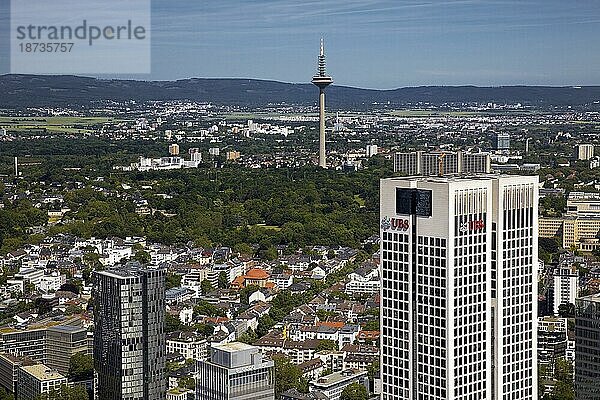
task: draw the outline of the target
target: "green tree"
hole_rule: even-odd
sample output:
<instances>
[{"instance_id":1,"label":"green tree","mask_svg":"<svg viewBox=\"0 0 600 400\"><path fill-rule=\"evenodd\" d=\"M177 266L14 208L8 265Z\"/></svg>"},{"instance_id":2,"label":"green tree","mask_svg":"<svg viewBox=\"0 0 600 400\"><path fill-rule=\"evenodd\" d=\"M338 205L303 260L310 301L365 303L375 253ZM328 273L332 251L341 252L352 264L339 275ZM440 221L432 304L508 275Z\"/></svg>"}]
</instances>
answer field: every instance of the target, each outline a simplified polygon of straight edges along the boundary
<instances>
[{"instance_id":1,"label":"green tree","mask_svg":"<svg viewBox=\"0 0 600 400\"><path fill-rule=\"evenodd\" d=\"M73 387L70 387L66 385L62 385L59 389L54 389L49 392L40 396L38 400L89 400L88 393L83 385L77 385Z\"/></svg>"},{"instance_id":2,"label":"green tree","mask_svg":"<svg viewBox=\"0 0 600 400\"><path fill-rule=\"evenodd\" d=\"M296 365L290 362L288 358L281 356L273 357L275 365L275 397L279 399L282 393L290 389L295 388L301 392L306 393L308 392L308 382L303 378L301 369Z\"/></svg>"},{"instance_id":3,"label":"green tree","mask_svg":"<svg viewBox=\"0 0 600 400\"><path fill-rule=\"evenodd\" d=\"M174 332L182 329L182 324L179 318L168 313L167 313L165 317L165 331L168 333Z\"/></svg>"},{"instance_id":4,"label":"green tree","mask_svg":"<svg viewBox=\"0 0 600 400\"><path fill-rule=\"evenodd\" d=\"M183 377L178 379L178 385L179 387L188 389L193 390L195 389L195 379L192 377Z\"/></svg>"},{"instance_id":5,"label":"green tree","mask_svg":"<svg viewBox=\"0 0 600 400\"><path fill-rule=\"evenodd\" d=\"M133 258L135 260L141 263L142 264L146 264L150 263L151 259L151 257L149 253L143 250L138 250L135 254Z\"/></svg>"},{"instance_id":6,"label":"green tree","mask_svg":"<svg viewBox=\"0 0 600 400\"><path fill-rule=\"evenodd\" d=\"M558 310L559 316L563 318L575 318L575 305L571 303L564 303L560 305L559 304Z\"/></svg>"},{"instance_id":7,"label":"green tree","mask_svg":"<svg viewBox=\"0 0 600 400\"><path fill-rule=\"evenodd\" d=\"M379 331L380 329L380 325L379 320L370 320L372 321L367 321L367 322L363 324L362 329L366 331Z\"/></svg>"},{"instance_id":8,"label":"green tree","mask_svg":"<svg viewBox=\"0 0 600 400\"><path fill-rule=\"evenodd\" d=\"M249 285L249 286L242 288L239 293L240 293L240 300L241 304L248 305L249 303L249 297L255 292L261 289L260 288L260 287L256 285Z\"/></svg>"},{"instance_id":9,"label":"green tree","mask_svg":"<svg viewBox=\"0 0 600 400\"><path fill-rule=\"evenodd\" d=\"M322 339L319 343L316 348L316 351L329 350L338 350L338 343L332 340L326 339Z\"/></svg>"},{"instance_id":10,"label":"green tree","mask_svg":"<svg viewBox=\"0 0 600 400\"><path fill-rule=\"evenodd\" d=\"M559 381L555 385L550 395L546 396L545 400L575 400L575 394L572 386L574 385Z\"/></svg>"},{"instance_id":11,"label":"green tree","mask_svg":"<svg viewBox=\"0 0 600 400\"><path fill-rule=\"evenodd\" d=\"M368 392L365 386L357 382L355 382L345 387L340 396L340 400L368 400Z\"/></svg>"},{"instance_id":12,"label":"green tree","mask_svg":"<svg viewBox=\"0 0 600 400\"><path fill-rule=\"evenodd\" d=\"M219 274L218 279L218 287L221 289L225 289L229 287L229 280L227 275L225 271L221 271Z\"/></svg>"},{"instance_id":13,"label":"green tree","mask_svg":"<svg viewBox=\"0 0 600 400\"><path fill-rule=\"evenodd\" d=\"M93 357L84 353L85 352L80 352L73 355L70 359L68 374L69 379L76 381L87 380L92 378L94 372Z\"/></svg>"},{"instance_id":14,"label":"green tree","mask_svg":"<svg viewBox=\"0 0 600 400\"><path fill-rule=\"evenodd\" d=\"M256 333L259 338L267 334L269 331L276 323L268 314L260 317L259 317L257 326Z\"/></svg>"},{"instance_id":15,"label":"green tree","mask_svg":"<svg viewBox=\"0 0 600 400\"><path fill-rule=\"evenodd\" d=\"M206 279L201 282L201 291L203 295L206 295L214 290L213 286L212 286L211 282Z\"/></svg>"},{"instance_id":16,"label":"green tree","mask_svg":"<svg viewBox=\"0 0 600 400\"><path fill-rule=\"evenodd\" d=\"M170 289L172 288L179 287L181 284L182 277L179 275L171 273L168 273L166 277L166 289Z\"/></svg>"},{"instance_id":17,"label":"green tree","mask_svg":"<svg viewBox=\"0 0 600 400\"><path fill-rule=\"evenodd\" d=\"M0 400L15 400L14 394L7 392L5 388L1 387L0 388Z\"/></svg>"},{"instance_id":18,"label":"green tree","mask_svg":"<svg viewBox=\"0 0 600 400\"><path fill-rule=\"evenodd\" d=\"M81 306L73 305L68 305L65 310L65 314L68 315L80 314L84 312L84 311Z\"/></svg>"},{"instance_id":19,"label":"green tree","mask_svg":"<svg viewBox=\"0 0 600 400\"><path fill-rule=\"evenodd\" d=\"M240 342L248 344L252 344L257 340L257 336L253 329L249 328L248 330L241 335L240 336L237 340Z\"/></svg>"},{"instance_id":20,"label":"green tree","mask_svg":"<svg viewBox=\"0 0 600 400\"><path fill-rule=\"evenodd\" d=\"M561 381L567 383L572 383L573 371L573 366L571 362L563 359L557 359L555 363L555 371L554 376L557 381Z\"/></svg>"},{"instance_id":21,"label":"green tree","mask_svg":"<svg viewBox=\"0 0 600 400\"><path fill-rule=\"evenodd\" d=\"M225 312L220 308L203 300L198 302L198 304L194 308L194 316L222 317L225 317Z\"/></svg>"},{"instance_id":22,"label":"green tree","mask_svg":"<svg viewBox=\"0 0 600 400\"><path fill-rule=\"evenodd\" d=\"M209 324L195 324L194 327L194 331L195 329L198 333L208 337L212 336L214 332L214 328L213 325Z\"/></svg>"}]
</instances>

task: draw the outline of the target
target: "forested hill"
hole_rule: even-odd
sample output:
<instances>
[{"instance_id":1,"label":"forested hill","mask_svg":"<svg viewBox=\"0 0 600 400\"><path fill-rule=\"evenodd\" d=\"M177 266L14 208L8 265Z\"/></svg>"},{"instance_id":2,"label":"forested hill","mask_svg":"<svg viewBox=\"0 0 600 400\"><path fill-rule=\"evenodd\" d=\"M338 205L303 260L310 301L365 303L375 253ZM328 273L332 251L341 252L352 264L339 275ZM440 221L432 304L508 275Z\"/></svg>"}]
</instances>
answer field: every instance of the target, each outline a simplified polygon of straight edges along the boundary
<instances>
[{"instance_id":1,"label":"forested hill","mask_svg":"<svg viewBox=\"0 0 600 400\"><path fill-rule=\"evenodd\" d=\"M310 84L296 84L262 80L244 79L202 79L196 78L174 81L154 81L110 80L71 76L0 75L0 108L16 109L25 107L79 105L88 106L97 101L107 100L120 101L133 100L141 102L155 100L189 100L226 105L257 106L282 103L307 105L316 103L316 88ZM360 108L379 103L395 105L424 102L434 104L457 103L484 103L493 102L501 104L520 103L539 107L564 106L598 105L600 101L600 86L575 87L513 86L489 87L461 86L429 86L401 88L392 90L376 90L337 86L331 86L328 90L328 105L333 108Z\"/></svg>"}]
</instances>

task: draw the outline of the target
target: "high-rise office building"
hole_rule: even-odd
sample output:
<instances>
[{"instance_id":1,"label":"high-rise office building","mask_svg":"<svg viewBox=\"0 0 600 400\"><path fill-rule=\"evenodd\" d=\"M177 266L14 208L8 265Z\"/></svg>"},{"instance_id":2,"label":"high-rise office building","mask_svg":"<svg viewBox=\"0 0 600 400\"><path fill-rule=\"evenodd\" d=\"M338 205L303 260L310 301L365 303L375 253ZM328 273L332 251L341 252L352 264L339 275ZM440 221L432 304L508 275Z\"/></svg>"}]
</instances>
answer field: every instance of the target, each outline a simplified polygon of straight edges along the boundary
<instances>
[{"instance_id":1,"label":"high-rise office building","mask_svg":"<svg viewBox=\"0 0 600 400\"><path fill-rule=\"evenodd\" d=\"M97 379L96 388L99 400L111 399L144 400L163 400L166 394L165 355L166 346L164 326L165 322L165 269L128 265L117 269L101 271L95 274L94 301L94 363Z\"/></svg>"},{"instance_id":2,"label":"high-rise office building","mask_svg":"<svg viewBox=\"0 0 600 400\"><path fill-rule=\"evenodd\" d=\"M197 367L196 400L274 400L274 364L271 360L264 358L257 347L238 342L219 345L214 343L210 349L210 361L197 361Z\"/></svg>"},{"instance_id":3,"label":"high-rise office building","mask_svg":"<svg viewBox=\"0 0 600 400\"><path fill-rule=\"evenodd\" d=\"M577 400L600 400L600 294L597 294L576 299L575 340L575 392Z\"/></svg>"},{"instance_id":4,"label":"high-rise office building","mask_svg":"<svg viewBox=\"0 0 600 400\"><path fill-rule=\"evenodd\" d=\"M382 339L381 373L383 400L436 400L449 399L537 400L537 365L536 342L537 318L537 233L538 184L537 177L487 175L474 178L454 177L414 177L385 179L381 181L381 254L382 266L381 313Z\"/></svg>"}]
</instances>

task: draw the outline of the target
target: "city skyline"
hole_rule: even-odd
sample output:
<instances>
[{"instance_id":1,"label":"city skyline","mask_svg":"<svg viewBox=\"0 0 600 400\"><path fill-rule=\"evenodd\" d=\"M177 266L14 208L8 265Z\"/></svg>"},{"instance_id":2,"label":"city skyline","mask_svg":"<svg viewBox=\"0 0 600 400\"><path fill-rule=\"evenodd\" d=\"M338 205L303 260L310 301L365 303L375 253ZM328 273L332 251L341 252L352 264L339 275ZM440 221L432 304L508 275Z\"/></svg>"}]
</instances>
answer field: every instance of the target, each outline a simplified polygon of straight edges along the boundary
<instances>
[{"instance_id":1,"label":"city skyline","mask_svg":"<svg viewBox=\"0 0 600 400\"><path fill-rule=\"evenodd\" d=\"M306 61L313 58L315 41L323 35L328 42L330 67L336 71L337 85L384 89L426 85L466 85L491 86L520 84L562 86L600 84L600 72L590 67L600 61L600 45L588 39L597 35L600 27L600 4L592 1L579 2L577 9L563 2L471 1L392 2L388 1L331 1L296 4L286 0L230 4L185 2L152 5L152 73L148 75L116 75L107 77L149 80L169 80L193 77L232 77L264 79L291 82L307 82L314 66ZM8 51L8 3L0 6L0 54ZM0 73L8 73L8 61L0 61Z\"/></svg>"}]
</instances>

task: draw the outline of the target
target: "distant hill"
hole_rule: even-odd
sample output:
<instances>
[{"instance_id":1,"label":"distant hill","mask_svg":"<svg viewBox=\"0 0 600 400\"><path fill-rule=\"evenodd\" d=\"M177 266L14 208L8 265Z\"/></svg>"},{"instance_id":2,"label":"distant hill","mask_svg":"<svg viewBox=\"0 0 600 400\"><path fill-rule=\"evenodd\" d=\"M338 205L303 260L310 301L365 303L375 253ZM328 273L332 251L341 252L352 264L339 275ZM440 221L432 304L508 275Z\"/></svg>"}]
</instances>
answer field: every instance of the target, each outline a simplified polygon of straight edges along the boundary
<instances>
[{"instance_id":1,"label":"distant hill","mask_svg":"<svg viewBox=\"0 0 600 400\"><path fill-rule=\"evenodd\" d=\"M111 80L71 76L0 75L0 108L17 108L43 106L88 106L92 102L102 100L124 101L129 100L140 101L189 100L226 105L255 106L277 103L300 104L315 104L317 100L317 88L310 84L295 84L264 80L244 79L213 79L195 78L173 81L153 81ZM595 86L576 88L568 87L520 86L486 87L464 86L431 86L402 88L391 90L376 90L337 86L331 86L328 90L328 105L333 108L361 108L376 103L390 103L394 105L422 102L434 104L473 102L519 103L541 107L594 104L600 101L600 86Z\"/></svg>"}]
</instances>

